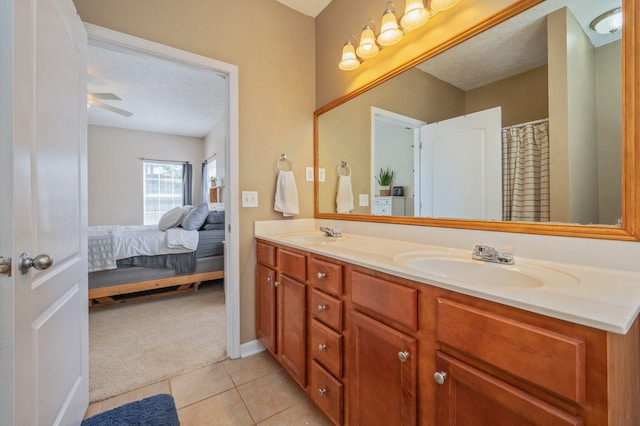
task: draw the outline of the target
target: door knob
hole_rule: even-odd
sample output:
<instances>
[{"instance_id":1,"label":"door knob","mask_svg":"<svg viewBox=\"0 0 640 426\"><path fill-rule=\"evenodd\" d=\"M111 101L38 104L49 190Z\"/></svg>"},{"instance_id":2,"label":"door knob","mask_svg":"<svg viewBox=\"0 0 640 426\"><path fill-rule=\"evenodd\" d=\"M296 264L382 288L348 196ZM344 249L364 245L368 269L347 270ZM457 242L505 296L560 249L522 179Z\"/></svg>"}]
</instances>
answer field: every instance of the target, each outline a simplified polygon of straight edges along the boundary
<instances>
[{"instance_id":1,"label":"door knob","mask_svg":"<svg viewBox=\"0 0 640 426\"><path fill-rule=\"evenodd\" d=\"M438 372L434 373L434 380L435 380L437 384L441 385L444 384L445 380L447 376L446 372Z\"/></svg>"},{"instance_id":2,"label":"door knob","mask_svg":"<svg viewBox=\"0 0 640 426\"><path fill-rule=\"evenodd\" d=\"M409 352L405 351L402 351L398 353L398 358L400 361L404 363L405 362L409 359Z\"/></svg>"},{"instance_id":3,"label":"door knob","mask_svg":"<svg viewBox=\"0 0 640 426\"><path fill-rule=\"evenodd\" d=\"M53 259L50 255L42 254L35 256L37 257L32 258L28 252L23 252L19 259L19 269L22 274L26 274L31 267L35 268L37 270L44 270L49 268L53 263Z\"/></svg>"}]
</instances>

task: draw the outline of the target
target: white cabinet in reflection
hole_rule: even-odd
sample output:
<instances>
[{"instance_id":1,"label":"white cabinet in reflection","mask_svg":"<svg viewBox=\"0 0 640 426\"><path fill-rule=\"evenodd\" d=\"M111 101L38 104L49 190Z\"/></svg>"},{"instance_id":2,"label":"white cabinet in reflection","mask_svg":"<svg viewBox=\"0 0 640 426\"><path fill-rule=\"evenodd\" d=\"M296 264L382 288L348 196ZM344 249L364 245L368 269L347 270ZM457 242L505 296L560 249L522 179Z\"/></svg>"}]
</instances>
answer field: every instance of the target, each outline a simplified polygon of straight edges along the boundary
<instances>
[{"instance_id":1,"label":"white cabinet in reflection","mask_svg":"<svg viewBox=\"0 0 640 426\"><path fill-rule=\"evenodd\" d=\"M378 196L374 198L372 209L372 215L389 216L405 216L405 197L393 196Z\"/></svg>"}]
</instances>

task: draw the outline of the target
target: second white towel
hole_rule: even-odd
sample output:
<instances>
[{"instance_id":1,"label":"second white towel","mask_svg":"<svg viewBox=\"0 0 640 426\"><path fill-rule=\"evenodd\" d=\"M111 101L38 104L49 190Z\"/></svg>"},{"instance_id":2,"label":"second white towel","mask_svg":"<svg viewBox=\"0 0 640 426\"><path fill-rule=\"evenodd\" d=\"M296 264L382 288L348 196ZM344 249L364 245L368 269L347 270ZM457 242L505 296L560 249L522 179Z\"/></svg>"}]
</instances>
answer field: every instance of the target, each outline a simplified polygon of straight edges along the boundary
<instances>
[{"instance_id":1,"label":"second white towel","mask_svg":"<svg viewBox=\"0 0 640 426\"><path fill-rule=\"evenodd\" d=\"M283 213L283 216L291 216L299 214L298 195L295 181L293 171L281 171L278 172L275 197L274 210Z\"/></svg>"},{"instance_id":2,"label":"second white towel","mask_svg":"<svg viewBox=\"0 0 640 426\"><path fill-rule=\"evenodd\" d=\"M338 180L338 186L336 200L336 209L337 213L348 213L354 209L354 201L351 180L351 176L345 176L341 175Z\"/></svg>"}]
</instances>

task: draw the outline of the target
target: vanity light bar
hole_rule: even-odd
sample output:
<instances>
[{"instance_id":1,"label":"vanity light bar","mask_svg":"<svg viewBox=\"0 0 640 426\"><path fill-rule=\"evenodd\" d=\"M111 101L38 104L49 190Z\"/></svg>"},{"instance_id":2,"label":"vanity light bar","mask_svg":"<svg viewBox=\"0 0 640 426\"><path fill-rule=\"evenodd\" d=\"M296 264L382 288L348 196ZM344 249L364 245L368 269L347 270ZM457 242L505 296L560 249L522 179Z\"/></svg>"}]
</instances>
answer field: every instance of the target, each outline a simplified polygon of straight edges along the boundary
<instances>
[{"instance_id":1,"label":"vanity light bar","mask_svg":"<svg viewBox=\"0 0 640 426\"><path fill-rule=\"evenodd\" d=\"M362 61L372 58L378 53L381 47L387 47L399 42L405 33L424 25L430 18L441 11L449 9L458 4L460 0L430 0L428 11L424 5L424 0L405 0L405 11L398 26L398 21L395 11L395 7L392 2L388 2L381 22L379 35L375 36L375 22L368 18L361 33L359 45L354 35L349 35L343 47L342 58L338 66L341 70L348 71L357 69Z\"/></svg>"}]
</instances>

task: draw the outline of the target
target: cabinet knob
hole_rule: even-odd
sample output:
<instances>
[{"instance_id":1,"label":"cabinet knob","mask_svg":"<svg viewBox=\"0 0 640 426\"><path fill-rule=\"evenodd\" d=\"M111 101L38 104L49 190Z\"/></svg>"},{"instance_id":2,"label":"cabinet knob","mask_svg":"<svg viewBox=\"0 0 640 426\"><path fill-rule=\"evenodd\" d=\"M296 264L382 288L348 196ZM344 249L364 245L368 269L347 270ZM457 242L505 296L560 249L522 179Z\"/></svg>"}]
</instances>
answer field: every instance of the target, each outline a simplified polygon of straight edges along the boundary
<instances>
[{"instance_id":1,"label":"cabinet knob","mask_svg":"<svg viewBox=\"0 0 640 426\"><path fill-rule=\"evenodd\" d=\"M398 358L400 361L404 363L405 362L409 359L409 352L405 351L402 351L398 353Z\"/></svg>"},{"instance_id":2,"label":"cabinet knob","mask_svg":"<svg viewBox=\"0 0 640 426\"><path fill-rule=\"evenodd\" d=\"M275 287L278 287L281 283L282 282L275 281L274 284Z\"/></svg>"},{"instance_id":3,"label":"cabinet knob","mask_svg":"<svg viewBox=\"0 0 640 426\"><path fill-rule=\"evenodd\" d=\"M272 281L272 277L271 276L267 276L266 281L270 283Z\"/></svg>"},{"instance_id":4,"label":"cabinet knob","mask_svg":"<svg viewBox=\"0 0 640 426\"><path fill-rule=\"evenodd\" d=\"M325 388L319 388L318 391L319 395L322 397L326 395L327 391L327 389Z\"/></svg>"},{"instance_id":5,"label":"cabinet knob","mask_svg":"<svg viewBox=\"0 0 640 426\"><path fill-rule=\"evenodd\" d=\"M318 272L317 274L317 278L320 279L322 279L326 277L327 276L326 274L322 272Z\"/></svg>"},{"instance_id":6,"label":"cabinet knob","mask_svg":"<svg viewBox=\"0 0 640 426\"><path fill-rule=\"evenodd\" d=\"M434 379L436 383L440 385L444 384L447 374L444 372L438 372L434 373Z\"/></svg>"},{"instance_id":7,"label":"cabinet knob","mask_svg":"<svg viewBox=\"0 0 640 426\"><path fill-rule=\"evenodd\" d=\"M326 350L326 345L324 344L319 344L318 347L318 351L322 352L325 348Z\"/></svg>"},{"instance_id":8,"label":"cabinet knob","mask_svg":"<svg viewBox=\"0 0 640 426\"><path fill-rule=\"evenodd\" d=\"M320 312L325 310L328 308L324 305L320 304L317 306L317 310Z\"/></svg>"}]
</instances>

